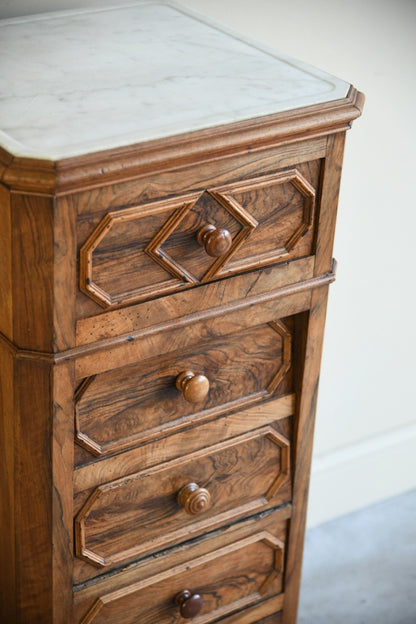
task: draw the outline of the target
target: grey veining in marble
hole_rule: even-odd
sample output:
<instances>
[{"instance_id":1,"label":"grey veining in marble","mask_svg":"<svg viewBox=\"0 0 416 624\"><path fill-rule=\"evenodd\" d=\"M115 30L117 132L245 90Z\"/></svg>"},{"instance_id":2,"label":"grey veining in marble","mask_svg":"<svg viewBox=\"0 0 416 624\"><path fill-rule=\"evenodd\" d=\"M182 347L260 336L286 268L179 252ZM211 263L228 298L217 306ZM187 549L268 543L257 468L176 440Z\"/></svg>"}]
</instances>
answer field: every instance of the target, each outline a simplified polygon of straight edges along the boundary
<instances>
[{"instance_id":1,"label":"grey veining in marble","mask_svg":"<svg viewBox=\"0 0 416 624\"><path fill-rule=\"evenodd\" d=\"M0 21L1 72L0 77L0 144L15 155L55 160L117 147L270 114L345 97L350 85L314 68L260 46L170 2L138 2L109 9L62 12Z\"/></svg>"}]
</instances>

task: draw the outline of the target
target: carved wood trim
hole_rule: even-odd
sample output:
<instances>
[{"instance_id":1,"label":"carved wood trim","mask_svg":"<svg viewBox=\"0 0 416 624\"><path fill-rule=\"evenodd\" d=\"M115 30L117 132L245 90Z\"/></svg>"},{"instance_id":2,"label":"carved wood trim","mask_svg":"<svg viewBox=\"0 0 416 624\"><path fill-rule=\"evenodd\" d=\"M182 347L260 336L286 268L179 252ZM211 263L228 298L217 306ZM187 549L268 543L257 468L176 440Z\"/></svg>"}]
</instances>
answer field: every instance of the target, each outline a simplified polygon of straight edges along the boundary
<instances>
[{"instance_id":1,"label":"carved wood trim","mask_svg":"<svg viewBox=\"0 0 416 624\"><path fill-rule=\"evenodd\" d=\"M48 363L57 363L65 360L85 357L93 353L125 344L133 341L140 336L161 331L180 324L187 324L199 319L208 318L219 313L217 309L202 310L183 318L165 322L152 328L142 329L102 340L98 340L94 343L81 345L54 353L34 350L22 349L0 332L0 342L18 359L34 359ZM310 290L316 289L330 284L335 280L336 272L336 262L333 258L332 269L318 276L275 289L263 294L246 297L226 304L222 309L224 313L235 310L241 310L256 304L260 304Z\"/></svg>"},{"instance_id":2,"label":"carved wood trim","mask_svg":"<svg viewBox=\"0 0 416 624\"><path fill-rule=\"evenodd\" d=\"M257 225L257 221L242 207L235 202L231 202L221 195L209 189L206 192L210 195L243 226L233 239L230 248L227 253L217 258L211 265L204 275L201 280L199 280L173 259L168 253L161 248L163 244L175 230L190 210L194 207L202 193L193 201L185 204L182 209L178 211L171 217L148 245L145 250L148 255L165 269L175 274L179 277L191 283L196 283L206 281L213 278L219 271L220 269L236 251Z\"/></svg>"},{"instance_id":3,"label":"carved wood trim","mask_svg":"<svg viewBox=\"0 0 416 624\"><path fill-rule=\"evenodd\" d=\"M243 228L235 235L228 252L215 260L200 281L194 275L178 262L162 247L190 211L197 203L203 193L196 193L172 199L159 201L137 206L119 211L113 211L106 214L80 249L80 290L101 306L105 307L139 301L149 296L162 295L190 284L196 284L213 278L249 235L257 225L257 221L242 207L235 201L215 192L207 191ZM93 252L108 233L115 223L138 219L169 210L175 210L162 227L144 249L146 254L166 271L172 275L174 279L159 283L141 287L130 291L115 293L109 293L94 282L94 275Z\"/></svg>"},{"instance_id":4,"label":"carved wood trim","mask_svg":"<svg viewBox=\"0 0 416 624\"><path fill-rule=\"evenodd\" d=\"M161 249L162 245L174 231L194 205L200 194L197 199L191 202L187 202L171 216L144 250L153 260L180 280L186 281L192 284L198 283L198 279L189 272L181 265L174 260L165 250Z\"/></svg>"},{"instance_id":5,"label":"carved wood trim","mask_svg":"<svg viewBox=\"0 0 416 624\"><path fill-rule=\"evenodd\" d=\"M96 316L80 319L77 323L77 345L82 345L121 335L127 336L134 332L142 331L149 327L183 317L188 317L199 312L203 313L208 309L220 308L251 296L260 295L283 286L286 287L313 278L315 259L312 255L286 263L282 263L270 269L260 269L254 272L229 277L226 282L216 283L209 283L199 286L198 290L191 289L154 300L144 302L121 309L110 310L100 316L100 323L97 328Z\"/></svg>"},{"instance_id":6,"label":"carved wood trim","mask_svg":"<svg viewBox=\"0 0 416 624\"><path fill-rule=\"evenodd\" d=\"M255 268L259 266L276 262L287 257L299 241L312 228L315 199L315 189L295 167L285 171L240 182L232 183L204 191L172 199L159 201L107 213L93 231L80 250L80 290L103 307L139 302L149 296L162 295L189 285L206 282L222 274ZM110 293L94 282L94 272L93 255L94 251L116 223L143 218L170 209L174 211L161 228L145 248L144 252L175 279L149 284L132 290ZM198 201L204 192L208 193L213 199L241 225L241 229L234 235L229 250L213 261L200 279L196 277L179 262L170 255L163 246L193 208L198 207ZM228 263L259 223L235 198L232 194L250 191L254 191L276 185L290 183L304 198L302 220L283 245L276 249Z\"/></svg>"},{"instance_id":7,"label":"carved wood trim","mask_svg":"<svg viewBox=\"0 0 416 624\"><path fill-rule=\"evenodd\" d=\"M77 493L94 488L104 482L151 467L158 463L170 461L190 452L199 450L214 443L220 439L225 440L246 433L254 428L270 425L274 422L291 417L294 413L296 402L296 395L291 393L269 401L257 403L253 406L232 413L228 413L223 418L204 423L187 430L185 436L180 432L173 434L169 434L169 445L166 437L160 437L149 445L142 445L123 453L123 461L121 465L118 454L108 457L104 461L89 463L76 467L74 474L74 492Z\"/></svg>"},{"instance_id":8,"label":"carved wood trim","mask_svg":"<svg viewBox=\"0 0 416 624\"><path fill-rule=\"evenodd\" d=\"M94 489L78 513L75 519L75 534L76 554L79 558L96 567L107 567L160 548L174 541L178 542L193 534L208 530L225 522L250 513L269 504L287 479L290 471L289 457L290 443L288 439L269 425L261 428L222 442L171 461L99 486ZM125 550L121 550L105 558L89 548L86 527L89 515L98 500L108 491L112 492L117 488L122 487L130 482L154 476L158 473L173 469L193 462L210 454L214 454L230 447L235 447L260 437L266 437L279 448L280 460L279 470L273 482L264 494L250 501L228 510L203 519L197 519L194 523L179 527L146 542L139 543Z\"/></svg>"},{"instance_id":9,"label":"carved wood trim","mask_svg":"<svg viewBox=\"0 0 416 624\"><path fill-rule=\"evenodd\" d=\"M288 170L272 174L251 179L245 182L238 182L215 188L211 192L223 197L223 199L236 207L242 208L232 195L234 193L253 191L278 184L290 183L298 190L305 199L302 222L282 247L275 249L271 252L258 254L255 258L251 257L246 259L242 259L232 262L228 269L232 268L233 272L243 270L276 262L285 258L294 248L301 238L306 235L312 226L316 192L314 188L295 167Z\"/></svg>"},{"instance_id":10,"label":"carved wood trim","mask_svg":"<svg viewBox=\"0 0 416 624\"><path fill-rule=\"evenodd\" d=\"M261 599L267 592L269 586L277 574L283 571L282 563L284 560L285 546L284 542L273 535L268 531L262 531L250 536L181 564L141 581L132 584L120 590L113 591L98 597L82 620L80 624L89 624L94 621L96 617L105 605L113 603L120 599L151 587L161 582L191 570L195 570L229 554L260 542L265 544L275 551L274 559L275 561L274 568L267 579L259 586L258 590L243 598L233 602L197 619L201 624L208 623L235 610L251 605Z\"/></svg>"},{"instance_id":11,"label":"carved wood trim","mask_svg":"<svg viewBox=\"0 0 416 624\"><path fill-rule=\"evenodd\" d=\"M129 180L146 175L151 171L156 172L182 167L194 162L204 162L245 152L248 146L253 151L277 145L284 145L343 131L349 129L352 121L361 115L365 97L352 86L346 98L330 102L218 127L116 149L53 162L28 158L14 157L4 150L0 149L0 178L7 186L24 191L39 191L58 195Z\"/></svg>"},{"instance_id":12,"label":"carved wood trim","mask_svg":"<svg viewBox=\"0 0 416 624\"><path fill-rule=\"evenodd\" d=\"M178 208L168 220L164 227L168 227L173 229L199 197L199 193L153 203L146 205L141 205L118 211L108 212L96 227L81 248L79 253L80 259L80 289L102 307L106 307L122 303L128 303L148 296L161 295L181 287L181 281L195 283L195 279L170 258L171 262L165 261L156 253L148 253L148 255L176 278L162 283L148 285L135 291L110 294L94 282L93 267L93 252L108 233L115 223L133 220L166 211L166 210Z\"/></svg>"},{"instance_id":13,"label":"carved wood trim","mask_svg":"<svg viewBox=\"0 0 416 624\"><path fill-rule=\"evenodd\" d=\"M219 273L221 269L236 252L257 226L258 222L241 206L231 198L215 190L209 189L209 194L242 225L242 229L234 236L231 247L227 253L217 259L210 267L204 275L201 281L207 281L214 278Z\"/></svg>"},{"instance_id":14,"label":"carved wood trim","mask_svg":"<svg viewBox=\"0 0 416 624\"><path fill-rule=\"evenodd\" d=\"M282 338L282 362L265 388L252 394L246 395L225 403L221 403L210 408L197 411L185 416L181 415L175 420L169 421L161 425L135 433L131 432L129 436L101 444L82 431L82 425L80 421L79 404L86 390L90 387L97 375L89 376L80 384L75 395L75 434L76 442L96 457L101 457L127 450L139 444L144 443L168 433L173 433L190 425L209 420L225 413L248 407L258 402L272 397L291 366L291 335L282 321L273 321L266 324Z\"/></svg>"},{"instance_id":15,"label":"carved wood trim","mask_svg":"<svg viewBox=\"0 0 416 624\"><path fill-rule=\"evenodd\" d=\"M282 380L290 368L291 364L292 336L282 321L273 321L268 323L282 338L282 363L273 379L268 383L267 390L271 397L274 393Z\"/></svg>"}]
</instances>

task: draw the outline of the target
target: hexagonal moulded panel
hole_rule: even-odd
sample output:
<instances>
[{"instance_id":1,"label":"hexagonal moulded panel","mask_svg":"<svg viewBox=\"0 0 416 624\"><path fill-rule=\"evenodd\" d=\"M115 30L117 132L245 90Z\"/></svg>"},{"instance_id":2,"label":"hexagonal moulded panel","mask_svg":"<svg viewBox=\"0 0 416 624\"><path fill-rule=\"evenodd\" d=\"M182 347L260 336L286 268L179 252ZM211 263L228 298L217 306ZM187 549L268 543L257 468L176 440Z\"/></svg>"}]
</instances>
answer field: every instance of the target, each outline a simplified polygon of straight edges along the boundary
<instances>
[{"instance_id":1,"label":"hexagonal moulded panel","mask_svg":"<svg viewBox=\"0 0 416 624\"><path fill-rule=\"evenodd\" d=\"M241 207L237 207L206 192L108 213L97 226L80 250L80 289L104 307L129 303L168 293L214 277L218 270L235 252L256 225L256 221ZM198 232L208 224L229 230L231 236L230 247L221 257L214 259L208 255L197 241Z\"/></svg>"},{"instance_id":2,"label":"hexagonal moulded panel","mask_svg":"<svg viewBox=\"0 0 416 624\"><path fill-rule=\"evenodd\" d=\"M284 323L279 321L260 325L183 348L180 352L169 353L128 366L109 371L84 380L76 393L76 439L79 444L97 457L120 451L162 435L173 432L196 422L213 418L227 411L239 409L273 395L289 368L291 361L291 335ZM201 373L208 378L210 387L208 396L198 403L187 403L176 387L175 380L180 373L187 370ZM219 318L219 322L228 323L225 316Z\"/></svg>"},{"instance_id":3,"label":"hexagonal moulded panel","mask_svg":"<svg viewBox=\"0 0 416 624\"><path fill-rule=\"evenodd\" d=\"M120 305L158 296L240 271L307 255L312 252L315 189L318 183L320 166L319 160L277 173L167 200L110 212L98 224L80 250L80 289L103 307ZM228 232L229 245L219 257L212 258L199 243L198 233L207 225Z\"/></svg>"},{"instance_id":4,"label":"hexagonal moulded panel","mask_svg":"<svg viewBox=\"0 0 416 624\"><path fill-rule=\"evenodd\" d=\"M173 543L179 543L218 524L267 507L285 502L290 499L290 442L271 426L266 426L183 457L97 487L85 502L76 519L76 545L77 555L95 566L106 567L122 563ZM211 505L196 515L191 515L178 503L178 494L187 483L195 483L203 486L209 492Z\"/></svg>"},{"instance_id":5,"label":"hexagonal moulded panel","mask_svg":"<svg viewBox=\"0 0 416 624\"><path fill-rule=\"evenodd\" d=\"M284 563L285 535L282 530L278 531L283 538L277 537L269 531L257 529L256 533L208 551L197 557L189 552L187 560L174 566L168 566L167 570L154 576L139 579L124 585L122 591L113 590L107 593L100 593L86 614L82 617L81 624L89 624L97 622L118 622L122 620L129 624L144 622L163 624L182 621L175 599L179 589L191 588L202 597L202 609L197 619L206 624L217 622L229 614L282 592ZM155 610L155 596L157 596L157 614Z\"/></svg>"},{"instance_id":6,"label":"hexagonal moulded panel","mask_svg":"<svg viewBox=\"0 0 416 624\"><path fill-rule=\"evenodd\" d=\"M315 188L319 184L320 161L314 161L304 166L305 175L297 168L292 168L282 172L218 188L211 192L221 194L225 200L249 211L258 222L257 227L247 242L222 269L218 274L223 275L247 269L312 254L315 199Z\"/></svg>"}]
</instances>

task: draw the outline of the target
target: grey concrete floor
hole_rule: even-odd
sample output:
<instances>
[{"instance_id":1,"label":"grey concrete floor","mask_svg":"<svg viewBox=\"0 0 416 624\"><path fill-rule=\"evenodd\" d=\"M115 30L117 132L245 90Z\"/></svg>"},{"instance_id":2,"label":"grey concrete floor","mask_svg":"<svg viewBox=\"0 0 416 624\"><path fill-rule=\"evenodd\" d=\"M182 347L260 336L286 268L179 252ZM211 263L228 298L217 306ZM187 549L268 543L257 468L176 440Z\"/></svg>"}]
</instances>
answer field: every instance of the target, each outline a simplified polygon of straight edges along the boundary
<instances>
[{"instance_id":1,"label":"grey concrete floor","mask_svg":"<svg viewBox=\"0 0 416 624\"><path fill-rule=\"evenodd\" d=\"M306 536L298 624L416 624L416 494L415 490L337 519L308 530Z\"/></svg>"}]
</instances>

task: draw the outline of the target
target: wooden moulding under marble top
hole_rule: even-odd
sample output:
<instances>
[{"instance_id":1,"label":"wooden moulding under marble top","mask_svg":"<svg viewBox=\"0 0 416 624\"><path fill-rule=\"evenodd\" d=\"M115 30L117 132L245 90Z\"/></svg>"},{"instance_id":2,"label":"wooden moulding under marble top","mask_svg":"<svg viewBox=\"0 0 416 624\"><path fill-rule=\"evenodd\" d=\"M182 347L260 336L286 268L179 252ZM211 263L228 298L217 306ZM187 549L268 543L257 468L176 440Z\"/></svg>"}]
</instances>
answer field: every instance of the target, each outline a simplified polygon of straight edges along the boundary
<instances>
[{"instance_id":1,"label":"wooden moulding under marble top","mask_svg":"<svg viewBox=\"0 0 416 624\"><path fill-rule=\"evenodd\" d=\"M56 161L44 160L33 158L15 157L0 146L0 181L11 188L22 191L59 195L131 179L155 172L181 167L195 161L202 162L277 145L283 145L348 130L353 120L360 116L364 103L364 95L351 86L347 97L323 104L308 106L289 111L207 129L142 143L134 145Z\"/></svg>"}]
</instances>

